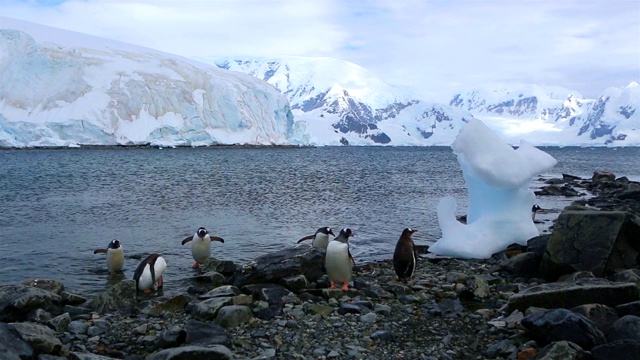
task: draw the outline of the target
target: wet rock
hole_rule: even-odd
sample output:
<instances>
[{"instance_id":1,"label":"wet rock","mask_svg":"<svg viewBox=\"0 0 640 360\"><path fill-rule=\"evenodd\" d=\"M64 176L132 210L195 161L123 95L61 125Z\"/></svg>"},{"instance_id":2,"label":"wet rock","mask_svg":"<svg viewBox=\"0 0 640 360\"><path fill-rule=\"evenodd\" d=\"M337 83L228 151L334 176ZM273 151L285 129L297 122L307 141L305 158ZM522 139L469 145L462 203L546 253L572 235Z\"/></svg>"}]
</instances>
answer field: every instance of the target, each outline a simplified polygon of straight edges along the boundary
<instances>
[{"instance_id":1,"label":"wet rock","mask_svg":"<svg viewBox=\"0 0 640 360\"><path fill-rule=\"evenodd\" d=\"M627 315L622 317L616 321L612 324L611 331L607 335L607 339L611 342L619 340L629 340L640 341L640 317L632 315Z\"/></svg>"},{"instance_id":2,"label":"wet rock","mask_svg":"<svg viewBox=\"0 0 640 360\"><path fill-rule=\"evenodd\" d=\"M194 278L197 282L213 286L215 287L223 285L226 283L226 278L221 274L217 272L213 271L208 272L199 274Z\"/></svg>"},{"instance_id":3,"label":"wet rock","mask_svg":"<svg viewBox=\"0 0 640 360\"><path fill-rule=\"evenodd\" d=\"M174 326L164 331L158 336L156 344L157 348L162 349L171 348L179 346L185 343L186 339L186 331L178 326Z\"/></svg>"},{"instance_id":4,"label":"wet rock","mask_svg":"<svg viewBox=\"0 0 640 360\"><path fill-rule=\"evenodd\" d=\"M16 330L14 326L0 322L0 353L5 360L14 360L33 359L35 356L33 349L28 343L21 338L20 333Z\"/></svg>"},{"instance_id":5,"label":"wet rock","mask_svg":"<svg viewBox=\"0 0 640 360\"><path fill-rule=\"evenodd\" d=\"M229 342L226 330L221 326L207 322L203 322L195 320L189 320L184 327L185 337L184 343L193 346L200 346L223 345L228 346Z\"/></svg>"},{"instance_id":6,"label":"wet rock","mask_svg":"<svg viewBox=\"0 0 640 360\"><path fill-rule=\"evenodd\" d=\"M237 327L249 321L253 316L251 309L249 307L241 305L229 305L231 306L226 306L220 309L214 323L221 326L226 328L233 327Z\"/></svg>"},{"instance_id":7,"label":"wet rock","mask_svg":"<svg viewBox=\"0 0 640 360\"><path fill-rule=\"evenodd\" d=\"M592 360L592 355L576 344L568 341L559 341L551 344L542 349L536 358L536 360Z\"/></svg>"},{"instance_id":8,"label":"wet rock","mask_svg":"<svg viewBox=\"0 0 640 360\"><path fill-rule=\"evenodd\" d=\"M591 352L595 360L635 360L640 359L640 342L633 340L620 340L594 347Z\"/></svg>"},{"instance_id":9,"label":"wet rock","mask_svg":"<svg viewBox=\"0 0 640 360\"><path fill-rule=\"evenodd\" d=\"M201 320L214 320L217 315L219 310L224 306L230 305L233 303L233 299L229 297L219 297L205 300L194 304L188 307L188 311L192 314L194 318Z\"/></svg>"},{"instance_id":10,"label":"wet rock","mask_svg":"<svg viewBox=\"0 0 640 360\"><path fill-rule=\"evenodd\" d=\"M0 286L0 322L14 322L26 320L29 315L39 309L45 310L54 316L61 314L61 299L60 295L42 288L34 286L22 285L7 285L5 286Z\"/></svg>"},{"instance_id":11,"label":"wet rock","mask_svg":"<svg viewBox=\"0 0 640 360\"><path fill-rule=\"evenodd\" d=\"M207 260L205 264L200 266L201 272L205 273L213 271L221 274L226 277L234 275L236 270L236 266L234 262L227 260L219 260L212 257Z\"/></svg>"},{"instance_id":12,"label":"wet rock","mask_svg":"<svg viewBox=\"0 0 640 360\"><path fill-rule=\"evenodd\" d=\"M229 285L224 285L215 288L209 292L199 295L198 298L202 300L217 297L230 297L235 296L241 294L240 289L235 286Z\"/></svg>"},{"instance_id":13,"label":"wet rock","mask_svg":"<svg viewBox=\"0 0 640 360\"><path fill-rule=\"evenodd\" d=\"M303 275L290 276L292 277L283 278L280 283L287 288L293 292L298 293L305 289L307 289L309 285L307 278Z\"/></svg>"},{"instance_id":14,"label":"wet rock","mask_svg":"<svg viewBox=\"0 0 640 360\"><path fill-rule=\"evenodd\" d=\"M49 279L30 279L22 282L22 286L23 285L34 287L48 291L52 292L60 296L64 290L64 284L60 281Z\"/></svg>"},{"instance_id":15,"label":"wet rock","mask_svg":"<svg viewBox=\"0 0 640 360\"><path fill-rule=\"evenodd\" d=\"M578 271L591 271L597 276L602 276L612 273L616 270L635 267L638 252L625 234L639 232L633 222L629 220L630 215L626 212L618 211L603 211L587 210L583 211L565 210L559 215L548 243L540 267L540 272L543 277L553 282L562 275Z\"/></svg>"},{"instance_id":16,"label":"wet rock","mask_svg":"<svg viewBox=\"0 0 640 360\"><path fill-rule=\"evenodd\" d=\"M232 360L234 357L232 352L227 347L220 345L213 345L209 347L193 346L186 346L175 348L162 350L149 356L146 360L180 360L184 359L195 360Z\"/></svg>"},{"instance_id":17,"label":"wet rock","mask_svg":"<svg viewBox=\"0 0 640 360\"><path fill-rule=\"evenodd\" d=\"M635 284L625 283L614 283L604 279L594 278L586 278L571 282L564 282L543 284L526 289L518 293L513 295L509 298L506 310L509 313L516 309L524 311L529 307L553 308L557 307L570 308L585 304L597 303L606 305L612 307L633 301L638 300L639 294L638 288Z\"/></svg>"},{"instance_id":18,"label":"wet rock","mask_svg":"<svg viewBox=\"0 0 640 360\"><path fill-rule=\"evenodd\" d=\"M252 284L242 287L242 291L248 294L250 294L256 299L265 301L271 305L279 305L284 303L284 298L294 294L282 285L265 283L267 284Z\"/></svg>"},{"instance_id":19,"label":"wet rock","mask_svg":"<svg viewBox=\"0 0 640 360\"><path fill-rule=\"evenodd\" d=\"M68 359L71 360L114 360L117 358L114 358L106 356L99 355L91 353L71 352L69 355Z\"/></svg>"},{"instance_id":20,"label":"wet rock","mask_svg":"<svg viewBox=\"0 0 640 360\"><path fill-rule=\"evenodd\" d=\"M640 316L640 300L636 301L630 302L629 303L621 304L615 307L616 310L619 316L631 315Z\"/></svg>"},{"instance_id":21,"label":"wet rock","mask_svg":"<svg viewBox=\"0 0 640 360\"><path fill-rule=\"evenodd\" d=\"M296 275L305 275L307 280L313 282L319 279L323 274L322 266L324 259L324 251L304 244L299 244L282 250L260 256L243 267L242 272L234 281L234 285L239 286L258 283L279 283L282 279Z\"/></svg>"},{"instance_id":22,"label":"wet rock","mask_svg":"<svg viewBox=\"0 0 640 360\"><path fill-rule=\"evenodd\" d=\"M581 315L595 323L598 328L604 333L602 334L607 334L611 331L613 323L619 319L618 315L615 309L601 304L584 304L570 310Z\"/></svg>"},{"instance_id":23,"label":"wet rock","mask_svg":"<svg viewBox=\"0 0 640 360\"><path fill-rule=\"evenodd\" d=\"M122 280L111 287L101 294L90 300L85 306L99 313L116 312L127 314L131 313L136 305L136 297L137 293L135 281L133 280Z\"/></svg>"},{"instance_id":24,"label":"wet rock","mask_svg":"<svg viewBox=\"0 0 640 360\"><path fill-rule=\"evenodd\" d=\"M32 323L12 323L13 326L19 334L21 338L29 344L37 354L51 354L56 355L61 353L62 346L62 342L55 336L55 332L51 329L43 325Z\"/></svg>"},{"instance_id":25,"label":"wet rock","mask_svg":"<svg viewBox=\"0 0 640 360\"><path fill-rule=\"evenodd\" d=\"M148 315L153 316L159 316L166 312L173 312L183 310L190 301L188 297L184 295L178 295L166 301L157 304L151 307L147 312Z\"/></svg>"},{"instance_id":26,"label":"wet rock","mask_svg":"<svg viewBox=\"0 0 640 360\"><path fill-rule=\"evenodd\" d=\"M68 327L71 322L72 321L70 316L69 313L64 313L60 315L51 319L48 323L51 328L57 332L62 332L66 331Z\"/></svg>"},{"instance_id":27,"label":"wet rock","mask_svg":"<svg viewBox=\"0 0 640 360\"><path fill-rule=\"evenodd\" d=\"M87 300L85 297L75 294L64 291L61 294L62 302L64 305L68 305L77 306L82 304L86 302Z\"/></svg>"},{"instance_id":28,"label":"wet rock","mask_svg":"<svg viewBox=\"0 0 640 360\"><path fill-rule=\"evenodd\" d=\"M553 309L542 311L529 315L522 319L521 323L530 333L535 339L543 344L566 340L574 343L584 349L588 350L597 345L605 343L606 339L604 335L593 322L582 316L565 309Z\"/></svg>"}]
</instances>

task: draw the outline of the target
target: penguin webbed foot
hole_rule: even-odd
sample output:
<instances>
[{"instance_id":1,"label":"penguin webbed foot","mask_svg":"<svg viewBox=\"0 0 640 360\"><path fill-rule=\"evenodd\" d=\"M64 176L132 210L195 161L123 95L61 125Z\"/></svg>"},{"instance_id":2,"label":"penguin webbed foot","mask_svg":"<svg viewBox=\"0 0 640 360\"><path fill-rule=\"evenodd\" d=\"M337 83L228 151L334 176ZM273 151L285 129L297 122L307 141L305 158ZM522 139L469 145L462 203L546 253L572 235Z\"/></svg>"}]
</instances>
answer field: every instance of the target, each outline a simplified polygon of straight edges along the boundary
<instances>
[{"instance_id":1,"label":"penguin webbed foot","mask_svg":"<svg viewBox=\"0 0 640 360\"><path fill-rule=\"evenodd\" d=\"M348 291L349 289L347 283L343 283L342 287L340 288L344 291Z\"/></svg>"},{"instance_id":2,"label":"penguin webbed foot","mask_svg":"<svg viewBox=\"0 0 640 360\"><path fill-rule=\"evenodd\" d=\"M199 269L199 265L196 261L192 266L193 269Z\"/></svg>"},{"instance_id":3,"label":"penguin webbed foot","mask_svg":"<svg viewBox=\"0 0 640 360\"><path fill-rule=\"evenodd\" d=\"M335 289L336 287L334 282L330 282L330 289Z\"/></svg>"}]
</instances>

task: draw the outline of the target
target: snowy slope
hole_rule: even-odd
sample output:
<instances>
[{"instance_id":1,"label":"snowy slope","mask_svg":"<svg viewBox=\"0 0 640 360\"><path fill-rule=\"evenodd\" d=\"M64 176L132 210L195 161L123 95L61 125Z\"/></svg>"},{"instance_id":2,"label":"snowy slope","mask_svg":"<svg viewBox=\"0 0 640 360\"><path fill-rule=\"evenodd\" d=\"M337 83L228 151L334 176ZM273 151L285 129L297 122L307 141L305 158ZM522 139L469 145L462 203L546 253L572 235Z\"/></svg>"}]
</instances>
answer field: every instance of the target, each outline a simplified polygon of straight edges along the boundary
<instances>
[{"instance_id":1,"label":"snowy slope","mask_svg":"<svg viewBox=\"0 0 640 360\"><path fill-rule=\"evenodd\" d=\"M535 145L624 146L640 146L640 114L636 110L640 105L640 93L636 82L624 88L611 88L606 90L604 94L597 99L586 99L577 92L560 87L529 85L501 85L465 91L454 95L449 105L468 111L504 136L512 143L517 143L517 139L524 138Z\"/></svg>"},{"instance_id":2,"label":"snowy slope","mask_svg":"<svg viewBox=\"0 0 640 360\"><path fill-rule=\"evenodd\" d=\"M293 120L287 99L270 85L247 75L226 71L188 59L144 48L90 36L2 17L0 35L0 147L69 146L80 144L110 145L124 144L191 145L227 144L288 144L287 136L292 130Z\"/></svg>"},{"instance_id":3,"label":"snowy slope","mask_svg":"<svg viewBox=\"0 0 640 360\"><path fill-rule=\"evenodd\" d=\"M237 58L198 59L216 65L222 68L247 73L272 84L288 97L296 121L291 141L300 144L333 145L345 144L356 145L449 145L463 124L472 117L469 113L446 105L426 102L415 98L406 90L388 85L374 74L358 65L337 59L321 58L287 57L281 58Z\"/></svg>"}]
</instances>

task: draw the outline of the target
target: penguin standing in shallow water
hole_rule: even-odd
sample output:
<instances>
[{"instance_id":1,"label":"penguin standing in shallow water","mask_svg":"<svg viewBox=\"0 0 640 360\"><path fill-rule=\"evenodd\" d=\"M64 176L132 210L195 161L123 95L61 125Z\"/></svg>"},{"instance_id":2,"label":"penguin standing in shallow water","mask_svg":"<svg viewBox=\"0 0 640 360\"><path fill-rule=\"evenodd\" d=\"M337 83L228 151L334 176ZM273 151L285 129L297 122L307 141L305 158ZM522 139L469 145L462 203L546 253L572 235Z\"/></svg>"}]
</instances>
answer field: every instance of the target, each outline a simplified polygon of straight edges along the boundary
<instances>
[{"instance_id":1,"label":"penguin standing in shallow water","mask_svg":"<svg viewBox=\"0 0 640 360\"><path fill-rule=\"evenodd\" d=\"M414 244L412 237L413 233L417 232L417 230L409 228L405 228L397 242L394 253L393 258L394 269L398 277L398 280L402 280L405 283L413 278L413 276L416 266L416 256Z\"/></svg>"},{"instance_id":2,"label":"penguin standing in shallow water","mask_svg":"<svg viewBox=\"0 0 640 360\"><path fill-rule=\"evenodd\" d=\"M342 283L342 290L347 291L348 289L348 284L351 280L353 271L352 264L355 268L355 263L350 253L349 249L348 238L354 235L351 229L345 228L340 231L339 235L328 244L325 257L325 268L331 284L331 288L336 288L335 283L337 282Z\"/></svg>"},{"instance_id":3,"label":"penguin standing in shallow water","mask_svg":"<svg viewBox=\"0 0 640 360\"><path fill-rule=\"evenodd\" d=\"M307 236L297 241L297 244L307 240L312 240L312 247L326 249L330 240L329 235L336 237L335 236L330 227L322 227L317 230L315 234Z\"/></svg>"},{"instance_id":4,"label":"penguin standing in shallow water","mask_svg":"<svg viewBox=\"0 0 640 360\"><path fill-rule=\"evenodd\" d=\"M151 254L141 262L135 270L133 278L136 282L136 289L148 293L163 287L163 274L167 266L165 259L160 254Z\"/></svg>"},{"instance_id":5,"label":"penguin standing in shallow water","mask_svg":"<svg viewBox=\"0 0 640 360\"><path fill-rule=\"evenodd\" d=\"M182 246L191 241L192 242L191 252L195 262L191 268L197 269L201 264L205 264L209 258L211 254L211 241L218 241L224 244L224 240L222 238L215 236L210 236L208 232L204 227L200 227L194 235L186 238L182 241Z\"/></svg>"},{"instance_id":6,"label":"penguin standing in shallow water","mask_svg":"<svg viewBox=\"0 0 640 360\"><path fill-rule=\"evenodd\" d=\"M122 273L123 266L124 262L124 255L123 248L118 240L114 238L108 245L107 249L95 249L94 254L102 253L106 254L107 262L107 269L111 274Z\"/></svg>"}]
</instances>

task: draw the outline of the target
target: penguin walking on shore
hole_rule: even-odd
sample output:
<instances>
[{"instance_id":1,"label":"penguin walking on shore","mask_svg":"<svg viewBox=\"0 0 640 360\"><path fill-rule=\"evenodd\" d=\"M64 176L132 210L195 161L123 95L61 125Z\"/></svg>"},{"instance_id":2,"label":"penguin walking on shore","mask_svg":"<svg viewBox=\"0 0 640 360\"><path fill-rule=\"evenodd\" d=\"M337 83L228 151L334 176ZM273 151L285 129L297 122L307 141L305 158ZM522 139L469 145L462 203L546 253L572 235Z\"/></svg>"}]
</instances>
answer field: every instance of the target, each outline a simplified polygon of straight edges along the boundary
<instances>
[{"instance_id":1,"label":"penguin walking on shore","mask_svg":"<svg viewBox=\"0 0 640 360\"><path fill-rule=\"evenodd\" d=\"M334 233L330 227L322 227L316 230L315 235L310 235L302 238L296 242L300 243L307 240L312 240L312 247L326 249L330 240L329 235L335 237Z\"/></svg>"},{"instance_id":2,"label":"penguin walking on shore","mask_svg":"<svg viewBox=\"0 0 640 360\"><path fill-rule=\"evenodd\" d=\"M163 273L165 272L167 265L165 260L161 255L154 253L145 258L137 267L132 278L136 281L136 289L148 293L163 288Z\"/></svg>"},{"instance_id":3,"label":"penguin walking on shore","mask_svg":"<svg viewBox=\"0 0 640 360\"><path fill-rule=\"evenodd\" d=\"M534 204L532 208L532 219L534 222L535 223L539 223L539 221L535 221L537 220L535 218L538 211L542 210L542 209L539 205L535 204Z\"/></svg>"},{"instance_id":4,"label":"penguin walking on shore","mask_svg":"<svg viewBox=\"0 0 640 360\"><path fill-rule=\"evenodd\" d=\"M124 262L124 253L123 248L119 240L115 239L108 244L107 249L96 249L93 254L106 254L107 266L108 271L112 274L122 273Z\"/></svg>"},{"instance_id":5,"label":"penguin walking on shore","mask_svg":"<svg viewBox=\"0 0 640 360\"><path fill-rule=\"evenodd\" d=\"M348 238L354 236L354 234L349 227L341 230L338 236L328 243L325 258L325 267L332 289L336 287L334 283L342 283L342 290L347 291L348 289L348 284L351 280L355 266L355 262L349 250Z\"/></svg>"},{"instance_id":6,"label":"penguin walking on shore","mask_svg":"<svg viewBox=\"0 0 640 360\"><path fill-rule=\"evenodd\" d=\"M193 236L190 236L182 240L182 245L192 241L191 250L192 255L195 262L191 268L198 269L201 265L205 264L211 255L211 241L218 241L224 244L224 239L216 236L211 236L207 230L203 227L200 227Z\"/></svg>"},{"instance_id":7,"label":"penguin walking on shore","mask_svg":"<svg viewBox=\"0 0 640 360\"><path fill-rule=\"evenodd\" d=\"M398 279L406 283L413 278L413 276L416 266L416 255L414 243L412 236L417 230L409 228L405 228L397 242L394 253L393 258L394 269L398 277Z\"/></svg>"}]
</instances>

